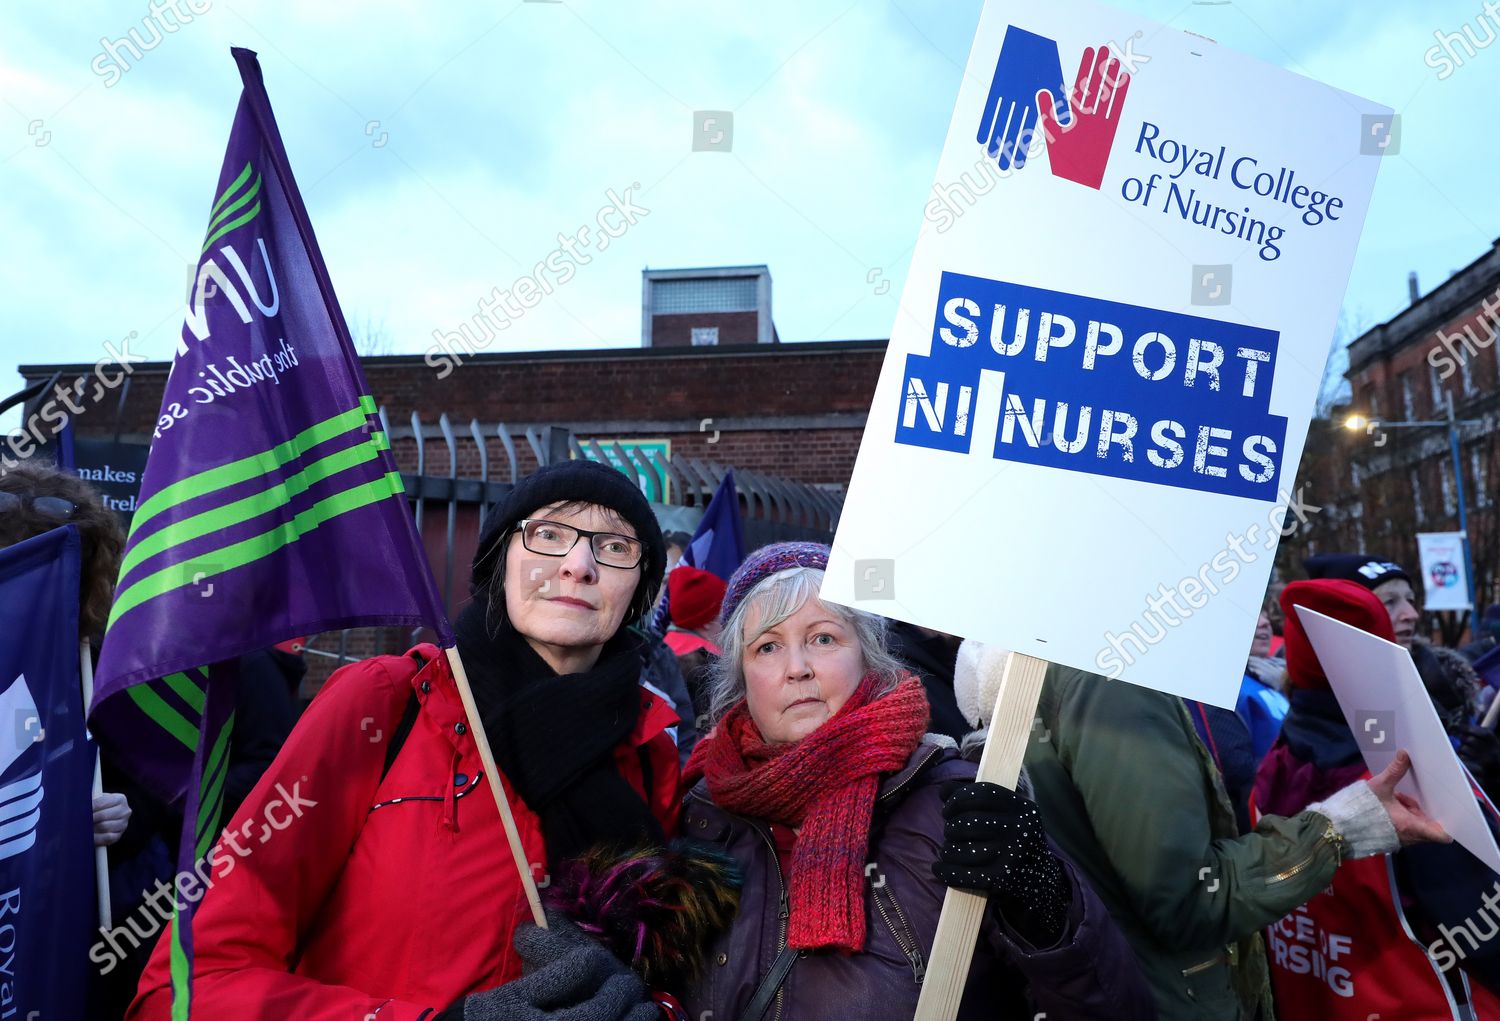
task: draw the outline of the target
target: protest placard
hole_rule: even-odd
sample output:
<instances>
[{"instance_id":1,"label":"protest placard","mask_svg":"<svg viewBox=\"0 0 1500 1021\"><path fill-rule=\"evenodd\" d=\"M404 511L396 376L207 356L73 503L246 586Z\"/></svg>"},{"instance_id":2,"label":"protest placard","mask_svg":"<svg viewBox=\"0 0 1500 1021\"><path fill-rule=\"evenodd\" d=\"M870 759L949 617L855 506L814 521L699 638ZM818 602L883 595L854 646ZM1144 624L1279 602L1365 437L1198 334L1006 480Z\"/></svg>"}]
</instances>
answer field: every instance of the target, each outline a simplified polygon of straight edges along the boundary
<instances>
[{"instance_id":1,"label":"protest placard","mask_svg":"<svg viewBox=\"0 0 1500 1021\"><path fill-rule=\"evenodd\" d=\"M1315 511L1316 496L1290 490L1379 161L1379 140L1392 115L1383 107L1124 12L1072 0L1049 5L987 5L980 20L841 519L823 595L836 601L1219 705L1233 704L1281 528Z\"/></svg>"},{"instance_id":2,"label":"protest placard","mask_svg":"<svg viewBox=\"0 0 1500 1021\"><path fill-rule=\"evenodd\" d=\"M1397 791L1409 795L1459 843L1500 874L1500 851L1408 649L1307 607L1295 607L1371 773L1378 774L1390 764L1399 749L1409 751L1413 767L1397 786Z\"/></svg>"},{"instance_id":3,"label":"protest placard","mask_svg":"<svg viewBox=\"0 0 1500 1021\"><path fill-rule=\"evenodd\" d=\"M1417 533L1424 599L1423 604L1426 610L1468 610L1472 608L1465 550L1465 536L1463 532L1441 532L1437 533Z\"/></svg>"},{"instance_id":4,"label":"protest placard","mask_svg":"<svg viewBox=\"0 0 1500 1021\"><path fill-rule=\"evenodd\" d=\"M1046 661L1063 663L1222 706L1233 706L1281 530L1317 508L1291 488L1392 113L1380 106L1139 17L1079 0L984 5L839 524L822 593L823 598L1012 649L979 778L1014 783ZM984 898L950 889L939 923L917 1017L951 1019L957 1012Z\"/></svg>"}]
</instances>

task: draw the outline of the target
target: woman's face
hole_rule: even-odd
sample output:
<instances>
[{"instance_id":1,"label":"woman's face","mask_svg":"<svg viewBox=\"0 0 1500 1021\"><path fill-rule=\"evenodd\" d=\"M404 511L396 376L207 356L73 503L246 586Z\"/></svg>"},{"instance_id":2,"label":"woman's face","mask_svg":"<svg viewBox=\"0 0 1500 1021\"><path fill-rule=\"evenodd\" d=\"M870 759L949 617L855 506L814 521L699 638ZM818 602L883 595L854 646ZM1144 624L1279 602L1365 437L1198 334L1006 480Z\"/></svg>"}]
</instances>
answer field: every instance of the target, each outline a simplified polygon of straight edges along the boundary
<instances>
[{"instance_id":1,"label":"woman's face","mask_svg":"<svg viewBox=\"0 0 1500 1021\"><path fill-rule=\"evenodd\" d=\"M1250 649L1250 655L1264 657L1269 656L1273 634L1270 620L1268 614L1263 610L1259 617Z\"/></svg>"},{"instance_id":2,"label":"woman's face","mask_svg":"<svg viewBox=\"0 0 1500 1021\"><path fill-rule=\"evenodd\" d=\"M809 598L791 617L770 629L761 631L759 609L752 601L745 616L743 667L749 712L764 741L786 745L802 740L838 712L857 687L866 669L854 628L816 598Z\"/></svg>"},{"instance_id":3,"label":"woman's face","mask_svg":"<svg viewBox=\"0 0 1500 1021\"><path fill-rule=\"evenodd\" d=\"M626 570L597 563L588 539L581 536L566 556L550 556L527 551L518 531L509 538L503 582L506 609L511 623L555 670L562 674L591 668L597 660L599 650L619 629L642 575L641 565ZM634 528L607 509L592 504L565 510L565 504L552 504L536 510L528 516L592 531L614 532L635 538Z\"/></svg>"},{"instance_id":4,"label":"woman's face","mask_svg":"<svg viewBox=\"0 0 1500 1021\"><path fill-rule=\"evenodd\" d=\"M1396 641L1404 647L1411 648L1420 614L1410 583L1400 578L1394 578L1374 587L1373 592L1385 606L1389 614Z\"/></svg>"}]
</instances>

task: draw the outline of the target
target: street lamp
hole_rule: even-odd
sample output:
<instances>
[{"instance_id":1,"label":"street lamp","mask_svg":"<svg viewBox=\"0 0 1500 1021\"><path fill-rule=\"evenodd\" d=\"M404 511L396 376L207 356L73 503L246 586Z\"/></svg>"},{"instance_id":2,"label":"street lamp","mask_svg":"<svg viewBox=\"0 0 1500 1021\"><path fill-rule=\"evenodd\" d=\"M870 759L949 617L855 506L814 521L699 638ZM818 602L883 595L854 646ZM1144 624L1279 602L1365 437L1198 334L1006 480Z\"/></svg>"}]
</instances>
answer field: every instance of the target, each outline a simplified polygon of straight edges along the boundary
<instances>
[{"instance_id":1,"label":"street lamp","mask_svg":"<svg viewBox=\"0 0 1500 1021\"><path fill-rule=\"evenodd\" d=\"M1369 418L1356 414L1348 416L1344 423L1346 428L1371 434L1377 429L1410 428L1445 428L1448 432L1453 466L1460 531L1463 535L1468 594L1472 612L1477 613L1474 588L1475 582L1468 534L1462 466L1460 452L1460 426L1483 426L1485 421L1478 419L1459 419L1455 417L1452 395L1447 393L1446 409L1447 417L1443 420L1419 421L1391 421Z\"/></svg>"}]
</instances>

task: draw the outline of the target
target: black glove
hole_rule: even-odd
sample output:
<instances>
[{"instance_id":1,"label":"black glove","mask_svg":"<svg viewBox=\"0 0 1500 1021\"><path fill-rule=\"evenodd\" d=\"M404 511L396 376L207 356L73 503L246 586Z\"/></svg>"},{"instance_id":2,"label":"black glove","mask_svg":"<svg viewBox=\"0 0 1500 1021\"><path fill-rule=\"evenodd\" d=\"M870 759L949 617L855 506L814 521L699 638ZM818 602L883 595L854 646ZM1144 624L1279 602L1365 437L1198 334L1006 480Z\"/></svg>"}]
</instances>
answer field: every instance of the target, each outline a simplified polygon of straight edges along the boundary
<instances>
[{"instance_id":1,"label":"black glove","mask_svg":"<svg viewBox=\"0 0 1500 1021\"><path fill-rule=\"evenodd\" d=\"M445 1019L462 1017L463 1021L659 1021L660 1011L649 999L642 980L604 946L558 912L548 910L546 930L527 922L517 928L512 940L523 961L523 977L489 990L468 996L458 1003L438 1016Z\"/></svg>"},{"instance_id":2,"label":"black glove","mask_svg":"<svg viewBox=\"0 0 1500 1021\"><path fill-rule=\"evenodd\" d=\"M1483 791L1493 800L1500 791L1500 756L1500 736L1483 726L1471 723L1459 724L1454 736L1459 737L1460 742L1457 753Z\"/></svg>"},{"instance_id":3,"label":"black glove","mask_svg":"<svg viewBox=\"0 0 1500 1021\"><path fill-rule=\"evenodd\" d=\"M943 787L944 845L932 868L935 876L948 886L990 893L1008 924L1038 948L1054 946L1064 934L1072 889L1062 862L1047 845L1040 815L1033 802L995 783L954 781Z\"/></svg>"}]
</instances>

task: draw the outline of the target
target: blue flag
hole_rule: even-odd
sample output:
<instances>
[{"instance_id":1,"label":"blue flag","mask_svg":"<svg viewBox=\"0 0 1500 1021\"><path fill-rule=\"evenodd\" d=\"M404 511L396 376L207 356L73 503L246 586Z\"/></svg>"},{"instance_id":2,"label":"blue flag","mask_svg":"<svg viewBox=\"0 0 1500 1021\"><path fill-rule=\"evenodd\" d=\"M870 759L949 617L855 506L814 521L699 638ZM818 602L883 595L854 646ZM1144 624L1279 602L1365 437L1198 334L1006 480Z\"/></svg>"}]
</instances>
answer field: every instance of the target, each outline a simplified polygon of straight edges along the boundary
<instances>
[{"instance_id":1,"label":"blue flag","mask_svg":"<svg viewBox=\"0 0 1500 1021\"><path fill-rule=\"evenodd\" d=\"M746 556L743 528L733 470L729 469L725 473L679 562L712 573L727 582ZM655 630L664 633L670 621L669 597L664 593L652 621Z\"/></svg>"},{"instance_id":2,"label":"blue flag","mask_svg":"<svg viewBox=\"0 0 1500 1021\"><path fill-rule=\"evenodd\" d=\"M79 671L79 606L80 542L76 528L70 524L0 550L0 614L8 639L0 645L0 963L0 1018L84 1018L89 942L96 914L91 813L94 755L85 733Z\"/></svg>"}]
</instances>

